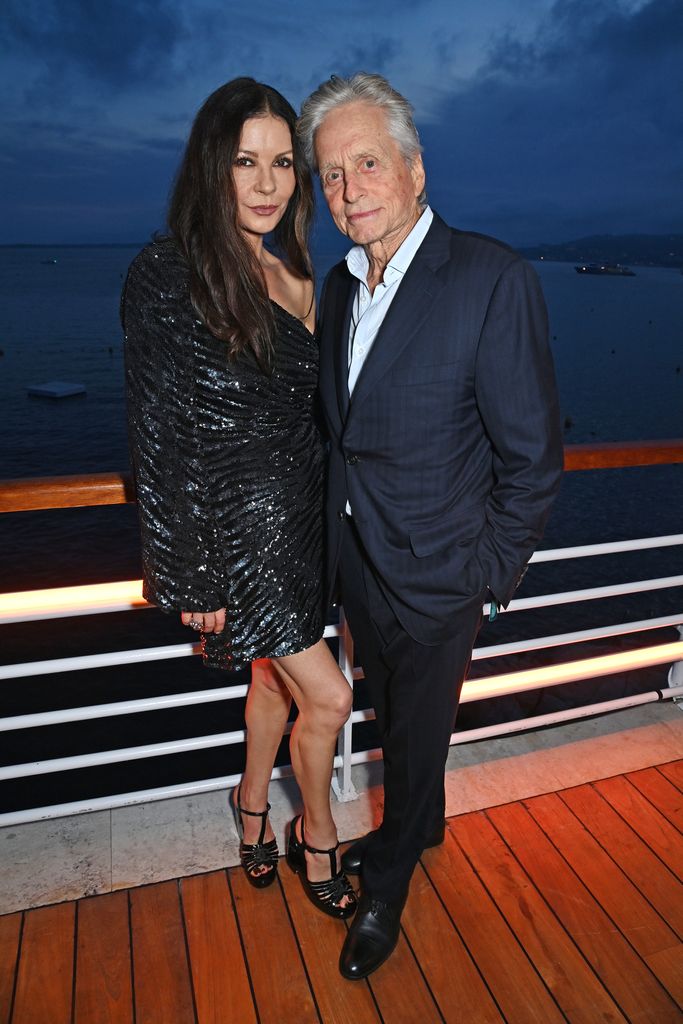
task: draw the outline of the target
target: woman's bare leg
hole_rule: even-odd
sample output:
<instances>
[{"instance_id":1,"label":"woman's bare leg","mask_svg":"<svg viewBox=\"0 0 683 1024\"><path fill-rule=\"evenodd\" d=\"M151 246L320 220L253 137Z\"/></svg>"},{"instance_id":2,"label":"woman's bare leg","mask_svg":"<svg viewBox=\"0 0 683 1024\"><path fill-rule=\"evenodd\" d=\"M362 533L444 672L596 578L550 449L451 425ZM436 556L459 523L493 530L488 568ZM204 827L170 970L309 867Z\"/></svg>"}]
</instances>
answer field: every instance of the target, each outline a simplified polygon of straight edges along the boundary
<instances>
[{"instance_id":1,"label":"woman's bare leg","mask_svg":"<svg viewBox=\"0 0 683 1024\"><path fill-rule=\"evenodd\" d=\"M245 719L247 732L245 769L240 786L240 805L247 810L258 812L266 808L268 800L268 787L276 755L289 715L291 704L291 695L275 665L268 659L261 659L252 664L251 683L245 709ZM244 843L251 844L258 842L261 825L260 819L243 814ZM264 841L268 842L275 837L268 820Z\"/></svg>"},{"instance_id":2,"label":"woman's bare leg","mask_svg":"<svg viewBox=\"0 0 683 1024\"><path fill-rule=\"evenodd\" d=\"M337 832L330 808L330 784L337 737L352 709L352 690L335 661L325 641L321 640L317 644L303 652L274 660L297 705L299 713L290 738L290 752L293 769L301 792L304 806L305 840L316 849L329 849L337 844ZM329 857L306 853L308 876L312 882L329 878Z\"/></svg>"}]
</instances>

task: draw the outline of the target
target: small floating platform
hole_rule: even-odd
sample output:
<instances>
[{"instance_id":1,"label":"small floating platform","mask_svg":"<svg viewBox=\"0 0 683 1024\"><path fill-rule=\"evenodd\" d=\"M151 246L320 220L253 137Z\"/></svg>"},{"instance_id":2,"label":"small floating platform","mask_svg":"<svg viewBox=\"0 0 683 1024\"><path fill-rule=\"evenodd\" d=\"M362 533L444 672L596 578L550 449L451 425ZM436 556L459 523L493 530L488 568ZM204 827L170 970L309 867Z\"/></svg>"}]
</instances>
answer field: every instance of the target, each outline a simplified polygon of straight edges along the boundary
<instances>
[{"instance_id":1,"label":"small floating platform","mask_svg":"<svg viewBox=\"0 0 683 1024\"><path fill-rule=\"evenodd\" d=\"M61 381L57 380L39 384L27 385L26 390L30 396L54 398L62 398L85 394L86 390L85 386L79 383Z\"/></svg>"}]
</instances>

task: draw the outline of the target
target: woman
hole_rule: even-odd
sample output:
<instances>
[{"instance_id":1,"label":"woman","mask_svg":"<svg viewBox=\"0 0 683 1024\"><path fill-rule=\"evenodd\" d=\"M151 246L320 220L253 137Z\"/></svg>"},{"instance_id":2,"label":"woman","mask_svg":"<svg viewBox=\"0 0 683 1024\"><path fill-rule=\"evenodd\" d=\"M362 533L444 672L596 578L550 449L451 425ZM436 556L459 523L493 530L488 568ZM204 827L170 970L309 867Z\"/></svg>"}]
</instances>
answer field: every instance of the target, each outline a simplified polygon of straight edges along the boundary
<instances>
[{"instance_id":1,"label":"woman","mask_svg":"<svg viewBox=\"0 0 683 1024\"><path fill-rule=\"evenodd\" d=\"M325 644L322 589L322 447L312 412L317 375L317 347L313 338L314 290L306 243L313 205L311 180L294 135L295 111L277 91L244 77L223 85L208 98L196 117L171 199L168 221L171 235L145 247L131 265L122 300L131 446L141 524L144 597L164 609L181 611L182 622L201 633L205 663L233 670L254 662L246 709L247 757L243 780L230 799L240 840L241 861L249 882L260 888L275 881L278 849L268 818L267 790L274 760L294 698L299 712L290 739L291 760L302 794L305 813L290 824L287 857L313 903L331 916L348 917L355 910L355 894L338 866L336 829L329 807L329 786L337 735L351 710L352 692ZM264 237L272 231L282 259L264 246Z\"/></svg>"}]
</instances>

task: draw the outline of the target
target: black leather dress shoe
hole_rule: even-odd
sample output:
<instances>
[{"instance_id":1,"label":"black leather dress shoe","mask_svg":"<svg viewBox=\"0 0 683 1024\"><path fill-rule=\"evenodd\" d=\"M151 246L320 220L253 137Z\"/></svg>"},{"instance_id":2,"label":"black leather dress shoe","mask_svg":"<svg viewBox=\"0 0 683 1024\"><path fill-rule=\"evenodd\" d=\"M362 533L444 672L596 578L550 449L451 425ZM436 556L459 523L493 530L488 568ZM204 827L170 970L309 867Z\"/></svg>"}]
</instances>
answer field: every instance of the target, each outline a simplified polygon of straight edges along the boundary
<instances>
[{"instance_id":1,"label":"black leather dress shoe","mask_svg":"<svg viewBox=\"0 0 683 1024\"><path fill-rule=\"evenodd\" d=\"M374 830L362 837L348 847L341 856L341 869L344 873L354 875L360 874L363 857L367 848L370 838L374 834ZM441 821L428 838L425 849L435 847L443 843L445 836L445 822Z\"/></svg>"},{"instance_id":2,"label":"black leather dress shoe","mask_svg":"<svg viewBox=\"0 0 683 1024\"><path fill-rule=\"evenodd\" d=\"M342 949L339 964L339 969L342 976L350 980L363 979L384 963L395 949L400 933L400 921L405 899L390 903L362 896Z\"/></svg>"}]
</instances>

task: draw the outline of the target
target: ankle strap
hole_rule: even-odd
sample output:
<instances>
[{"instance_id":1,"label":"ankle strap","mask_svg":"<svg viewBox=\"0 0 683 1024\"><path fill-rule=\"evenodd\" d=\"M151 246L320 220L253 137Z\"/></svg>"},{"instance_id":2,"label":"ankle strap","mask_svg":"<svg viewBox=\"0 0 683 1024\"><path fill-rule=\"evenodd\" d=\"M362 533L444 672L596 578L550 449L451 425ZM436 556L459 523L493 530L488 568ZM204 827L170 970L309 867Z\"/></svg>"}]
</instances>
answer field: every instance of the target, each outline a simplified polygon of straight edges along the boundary
<instances>
[{"instance_id":1,"label":"ankle strap","mask_svg":"<svg viewBox=\"0 0 683 1024\"><path fill-rule=\"evenodd\" d=\"M237 810L242 814L245 814L251 816L264 818L269 812L271 808L270 803L267 803L265 811L255 812L247 810L242 807L240 802L241 790L241 783L237 788L236 797Z\"/></svg>"},{"instance_id":2,"label":"ankle strap","mask_svg":"<svg viewBox=\"0 0 683 1024\"><path fill-rule=\"evenodd\" d=\"M327 849L321 849L315 848L311 846L307 843L303 837L303 826L302 828L302 843L307 851L314 854L325 854L332 855L336 852L339 847L340 843L338 842L333 848Z\"/></svg>"},{"instance_id":3,"label":"ankle strap","mask_svg":"<svg viewBox=\"0 0 683 1024\"><path fill-rule=\"evenodd\" d=\"M339 840L335 846L329 849L321 849L315 848L308 844L305 838L305 827L303 815L301 817L301 841L305 850L313 854L327 854L330 860L330 871L333 878L337 873L336 859L335 854L340 845Z\"/></svg>"},{"instance_id":4,"label":"ankle strap","mask_svg":"<svg viewBox=\"0 0 683 1024\"><path fill-rule=\"evenodd\" d=\"M268 814L271 808L270 802L266 804L266 810L259 812L255 812L244 809L239 803L238 799L237 807L239 812L248 816L261 817Z\"/></svg>"},{"instance_id":5,"label":"ankle strap","mask_svg":"<svg viewBox=\"0 0 683 1024\"><path fill-rule=\"evenodd\" d=\"M266 827L266 820L271 807L270 803L267 802L265 811L255 812L247 810L242 807L240 801L241 783L237 790L237 809L241 816L243 814L249 816L261 818L261 826L258 840L256 845L262 845L264 842Z\"/></svg>"}]
</instances>

